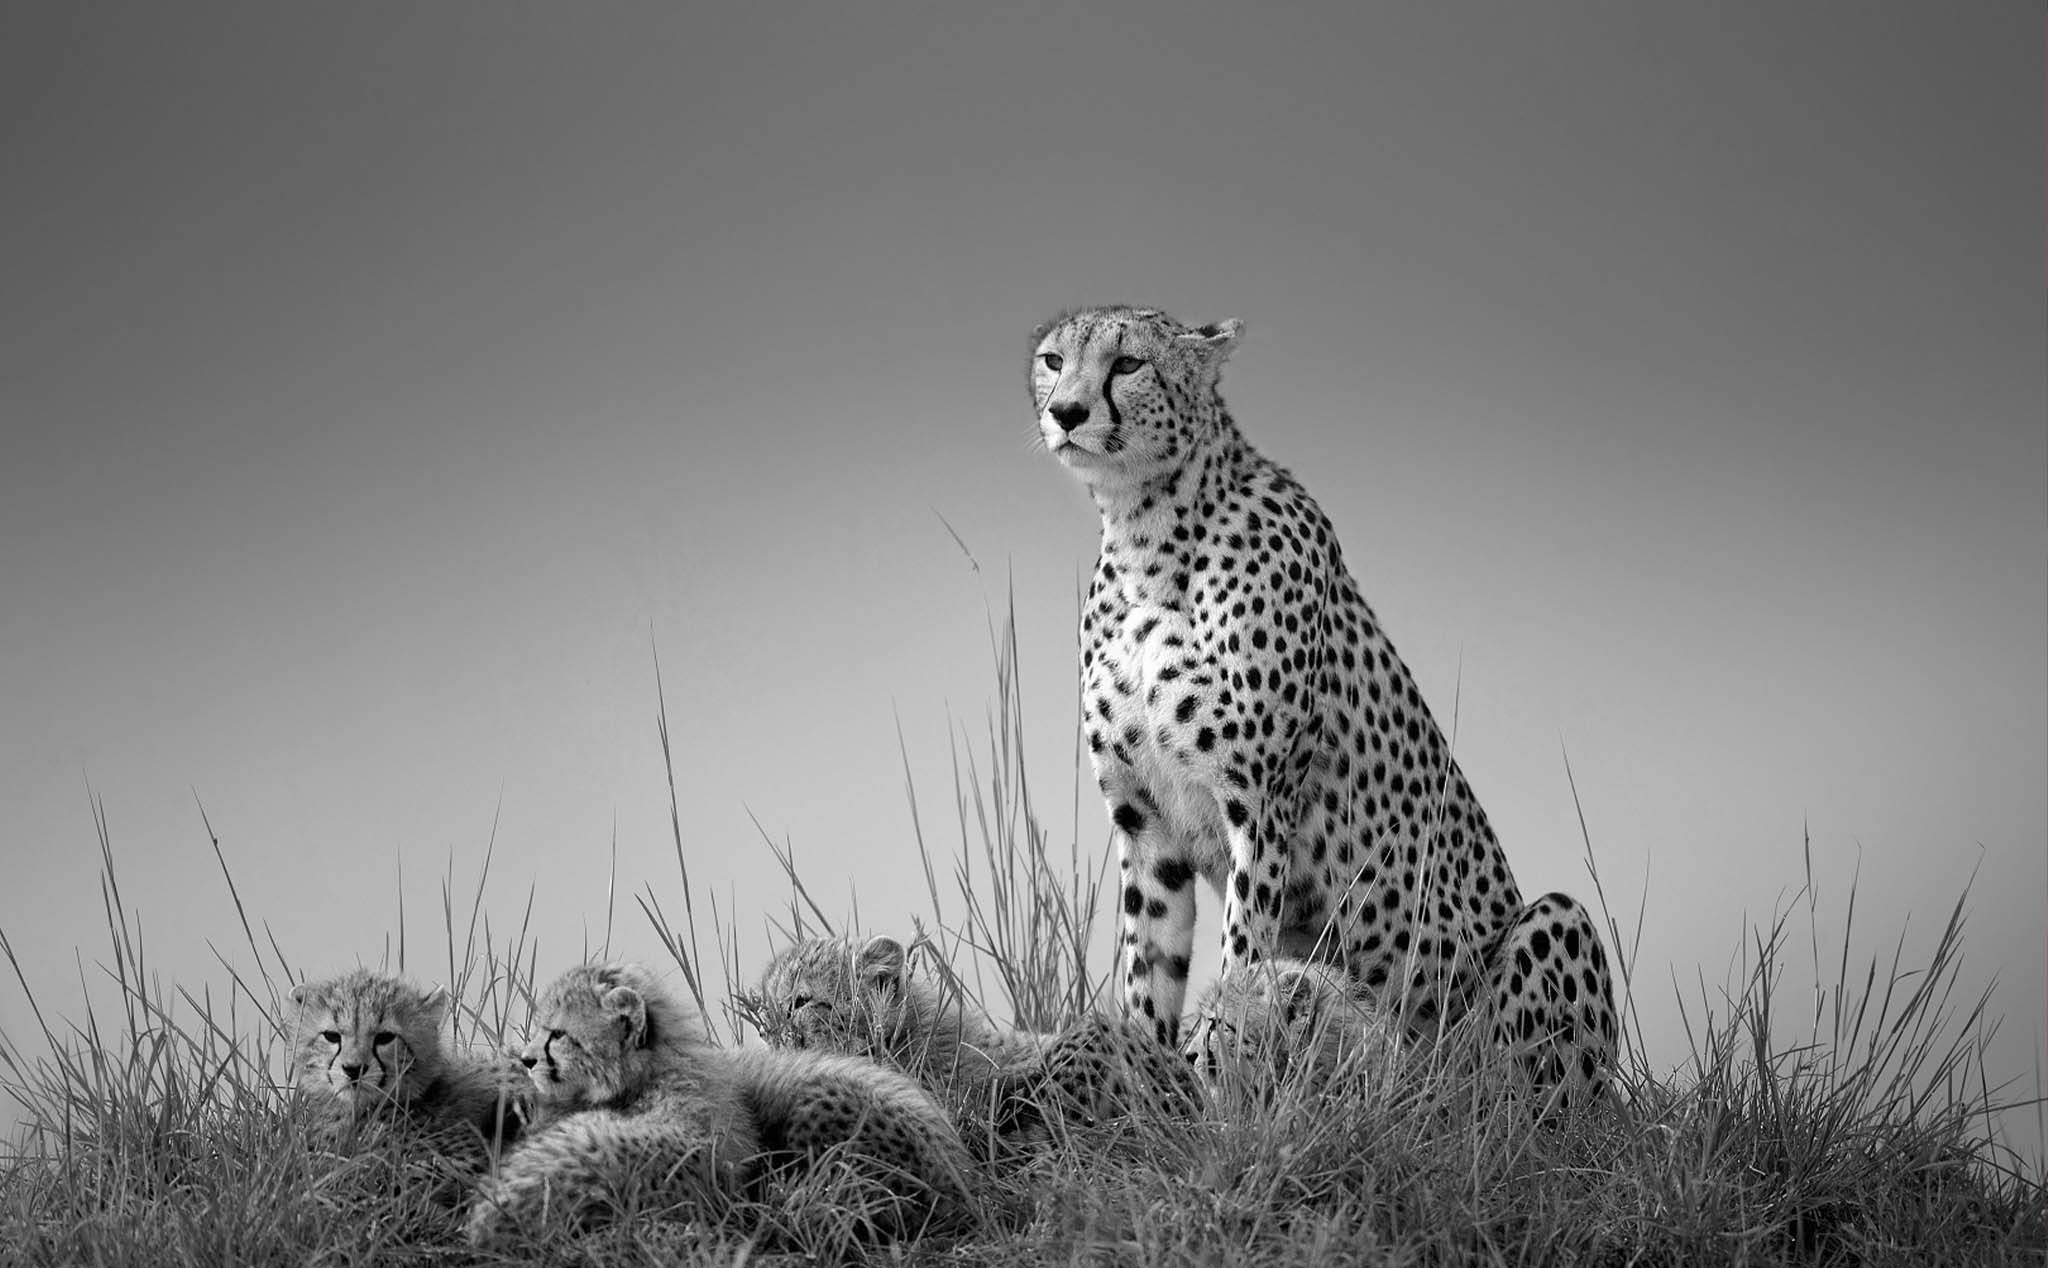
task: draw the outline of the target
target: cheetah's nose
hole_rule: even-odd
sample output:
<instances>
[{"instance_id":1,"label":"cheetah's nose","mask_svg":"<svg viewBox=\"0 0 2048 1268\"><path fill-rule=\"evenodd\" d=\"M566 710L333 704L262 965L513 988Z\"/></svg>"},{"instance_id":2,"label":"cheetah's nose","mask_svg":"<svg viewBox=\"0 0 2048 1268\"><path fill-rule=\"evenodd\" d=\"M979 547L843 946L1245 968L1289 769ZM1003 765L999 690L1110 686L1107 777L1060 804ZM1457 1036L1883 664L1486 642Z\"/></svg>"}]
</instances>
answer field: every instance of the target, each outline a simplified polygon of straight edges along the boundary
<instances>
[{"instance_id":1,"label":"cheetah's nose","mask_svg":"<svg viewBox=\"0 0 2048 1268\"><path fill-rule=\"evenodd\" d=\"M538 1062L538 1056L521 1054L517 1058L524 1068L531 1070L537 1066Z\"/></svg>"},{"instance_id":2,"label":"cheetah's nose","mask_svg":"<svg viewBox=\"0 0 2048 1268\"><path fill-rule=\"evenodd\" d=\"M1071 432L1086 422L1090 411L1085 403L1071 402L1054 406L1050 411L1051 415L1064 431Z\"/></svg>"},{"instance_id":3,"label":"cheetah's nose","mask_svg":"<svg viewBox=\"0 0 2048 1268\"><path fill-rule=\"evenodd\" d=\"M345 1077L351 1082L359 1081L366 1067L362 1064L343 1063L340 1068Z\"/></svg>"}]
</instances>

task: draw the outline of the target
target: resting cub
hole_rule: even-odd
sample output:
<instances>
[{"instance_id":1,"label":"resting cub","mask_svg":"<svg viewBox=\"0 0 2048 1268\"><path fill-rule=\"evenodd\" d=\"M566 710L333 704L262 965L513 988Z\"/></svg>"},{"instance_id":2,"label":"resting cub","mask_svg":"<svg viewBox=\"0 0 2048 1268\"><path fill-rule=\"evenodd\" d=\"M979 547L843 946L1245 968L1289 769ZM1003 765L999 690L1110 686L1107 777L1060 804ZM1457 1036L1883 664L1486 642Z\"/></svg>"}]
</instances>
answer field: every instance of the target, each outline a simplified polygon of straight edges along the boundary
<instances>
[{"instance_id":1,"label":"resting cub","mask_svg":"<svg viewBox=\"0 0 2048 1268\"><path fill-rule=\"evenodd\" d=\"M797 942L770 961L753 1001L764 1035L772 1045L842 1052L875 1058L897 1066L947 1097L970 1135L991 1127L998 1135L1038 1126L1047 1114L1073 1123L1137 1113L1193 1113L1202 1103L1201 1087L1185 1061L1141 1027L1117 1018L1085 1017L1051 1033L1000 1027L953 991L909 974L904 945L890 937L875 937L858 946L846 938Z\"/></svg>"},{"instance_id":2,"label":"resting cub","mask_svg":"<svg viewBox=\"0 0 2048 1268\"><path fill-rule=\"evenodd\" d=\"M870 1063L817 1054L717 1048L700 1014L638 964L608 963L573 968L541 994L523 1059L549 1117L482 1187L467 1228L473 1243L489 1241L509 1222L530 1226L553 1222L579 1223L637 1202L686 1205L715 1216L777 1171L806 1171L828 1156L863 1184L871 1224L885 1235L903 1236L971 1212L964 1147L940 1108L910 1079Z\"/></svg>"}]
</instances>

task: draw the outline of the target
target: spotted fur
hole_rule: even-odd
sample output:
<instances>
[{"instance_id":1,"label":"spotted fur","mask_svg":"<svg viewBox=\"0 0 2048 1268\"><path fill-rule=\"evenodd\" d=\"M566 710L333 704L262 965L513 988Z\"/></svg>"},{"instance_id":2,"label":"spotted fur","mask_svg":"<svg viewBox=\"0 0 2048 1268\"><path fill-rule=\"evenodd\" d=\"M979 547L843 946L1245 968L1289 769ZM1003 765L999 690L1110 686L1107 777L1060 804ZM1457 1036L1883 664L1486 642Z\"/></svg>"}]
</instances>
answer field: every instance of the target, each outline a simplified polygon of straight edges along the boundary
<instances>
[{"instance_id":1,"label":"spotted fur","mask_svg":"<svg viewBox=\"0 0 2048 1268\"><path fill-rule=\"evenodd\" d=\"M1488 820L1414 682L1355 585L1328 519L1299 482L1244 440L1217 390L1222 363L1242 333L1235 320L1191 329L1156 310L1116 307L1067 312L1035 333L1029 376L1040 436L1051 454L1091 491L1102 520L1101 548L1081 620L1082 713L1090 754L1115 833L1120 865L1122 991L1126 1008L1175 1040L1193 951L1196 877L1221 895L1223 973L1281 954L1336 961L1419 1034L1433 1031L1516 980L1503 956L1526 908ZM1520 981L1512 1026L1568 1043L1569 1066L1605 1078L1616 1038L1610 985L1591 920L1569 897L1549 896L1544 923L1572 928L1593 988L1585 1008L1566 1008Z\"/></svg>"}]
</instances>

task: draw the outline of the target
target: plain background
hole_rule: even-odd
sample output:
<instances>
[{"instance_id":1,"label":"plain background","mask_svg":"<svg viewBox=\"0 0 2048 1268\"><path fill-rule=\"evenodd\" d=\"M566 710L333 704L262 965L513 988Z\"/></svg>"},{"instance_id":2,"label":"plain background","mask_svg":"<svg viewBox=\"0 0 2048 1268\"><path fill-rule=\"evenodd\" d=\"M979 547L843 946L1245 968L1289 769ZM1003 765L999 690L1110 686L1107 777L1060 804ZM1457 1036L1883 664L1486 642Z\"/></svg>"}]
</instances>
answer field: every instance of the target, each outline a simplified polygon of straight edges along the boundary
<instances>
[{"instance_id":1,"label":"plain background","mask_svg":"<svg viewBox=\"0 0 2048 1268\"><path fill-rule=\"evenodd\" d=\"M2042 31L2035 5L1055 6L17 5L0 51L0 919L45 1007L70 1013L106 942L89 789L104 801L124 893L164 979L220 993L241 937L199 818L203 803L248 905L302 969L382 958L405 894L411 956L440 946L440 875L462 892L496 839L488 912L503 932L534 890L544 973L602 937L615 848L619 950L659 955L630 892L678 903L652 664L661 654L689 863L757 966L786 893L760 831L787 842L820 896L891 932L925 909L904 789L907 759L928 836L952 850L952 742L980 735L993 686L986 622L1016 594L1032 769L1058 842L1107 843L1093 790L1073 791L1073 623L1097 528L1087 495L1036 447L1023 373L1029 329L1064 306L1126 300L1249 325L1223 386L1243 429L1320 497L1369 598L1445 723L1527 889L1590 892L1568 757L1607 894L1640 942L1636 996L1660 1067L1684 1055L1674 991L1713 993L1740 966L1744 929L1790 901L1809 841L1825 921L1857 890L1857 954L1923 948L1968 883L1968 989L1995 983L1991 1077L2038 1089L2048 891L2048 401L2044 401ZM0 1028L25 1043L30 1016L10 982ZM2038 1151L2031 1113L2006 1126Z\"/></svg>"}]
</instances>

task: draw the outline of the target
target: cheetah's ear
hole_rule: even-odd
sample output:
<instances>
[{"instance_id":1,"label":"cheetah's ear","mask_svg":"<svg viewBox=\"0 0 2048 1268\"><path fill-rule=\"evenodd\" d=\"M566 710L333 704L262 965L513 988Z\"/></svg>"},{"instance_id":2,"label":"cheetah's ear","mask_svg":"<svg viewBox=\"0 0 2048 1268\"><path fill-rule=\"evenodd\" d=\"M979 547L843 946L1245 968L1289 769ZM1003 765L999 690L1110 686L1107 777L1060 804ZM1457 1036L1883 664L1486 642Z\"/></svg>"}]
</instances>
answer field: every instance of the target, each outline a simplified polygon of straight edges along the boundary
<instances>
[{"instance_id":1,"label":"cheetah's ear","mask_svg":"<svg viewBox=\"0 0 2048 1268\"><path fill-rule=\"evenodd\" d=\"M893 989L900 988L904 974L905 951L901 943L887 936L877 936L868 941L859 952L856 961L856 972L862 981L871 985Z\"/></svg>"},{"instance_id":2,"label":"cheetah's ear","mask_svg":"<svg viewBox=\"0 0 2048 1268\"><path fill-rule=\"evenodd\" d=\"M1211 366L1220 365L1236 345L1243 331L1243 322L1236 318L1227 318L1222 321L1202 326L1179 338L1182 346L1195 354L1198 359Z\"/></svg>"},{"instance_id":3,"label":"cheetah's ear","mask_svg":"<svg viewBox=\"0 0 2048 1268\"><path fill-rule=\"evenodd\" d=\"M626 1045L634 1048L646 1046L648 1038L647 1029L647 1011L644 999L636 990L626 986L617 986L602 996L602 1005L606 1012L625 1023Z\"/></svg>"},{"instance_id":4,"label":"cheetah's ear","mask_svg":"<svg viewBox=\"0 0 2048 1268\"><path fill-rule=\"evenodd\" d=\"M309 1009L321 1006L325 1002L321 990L310 983L302 983L292 988L287 996L293 1004L303 1009Z\"/></svg>"}]
</instances>

